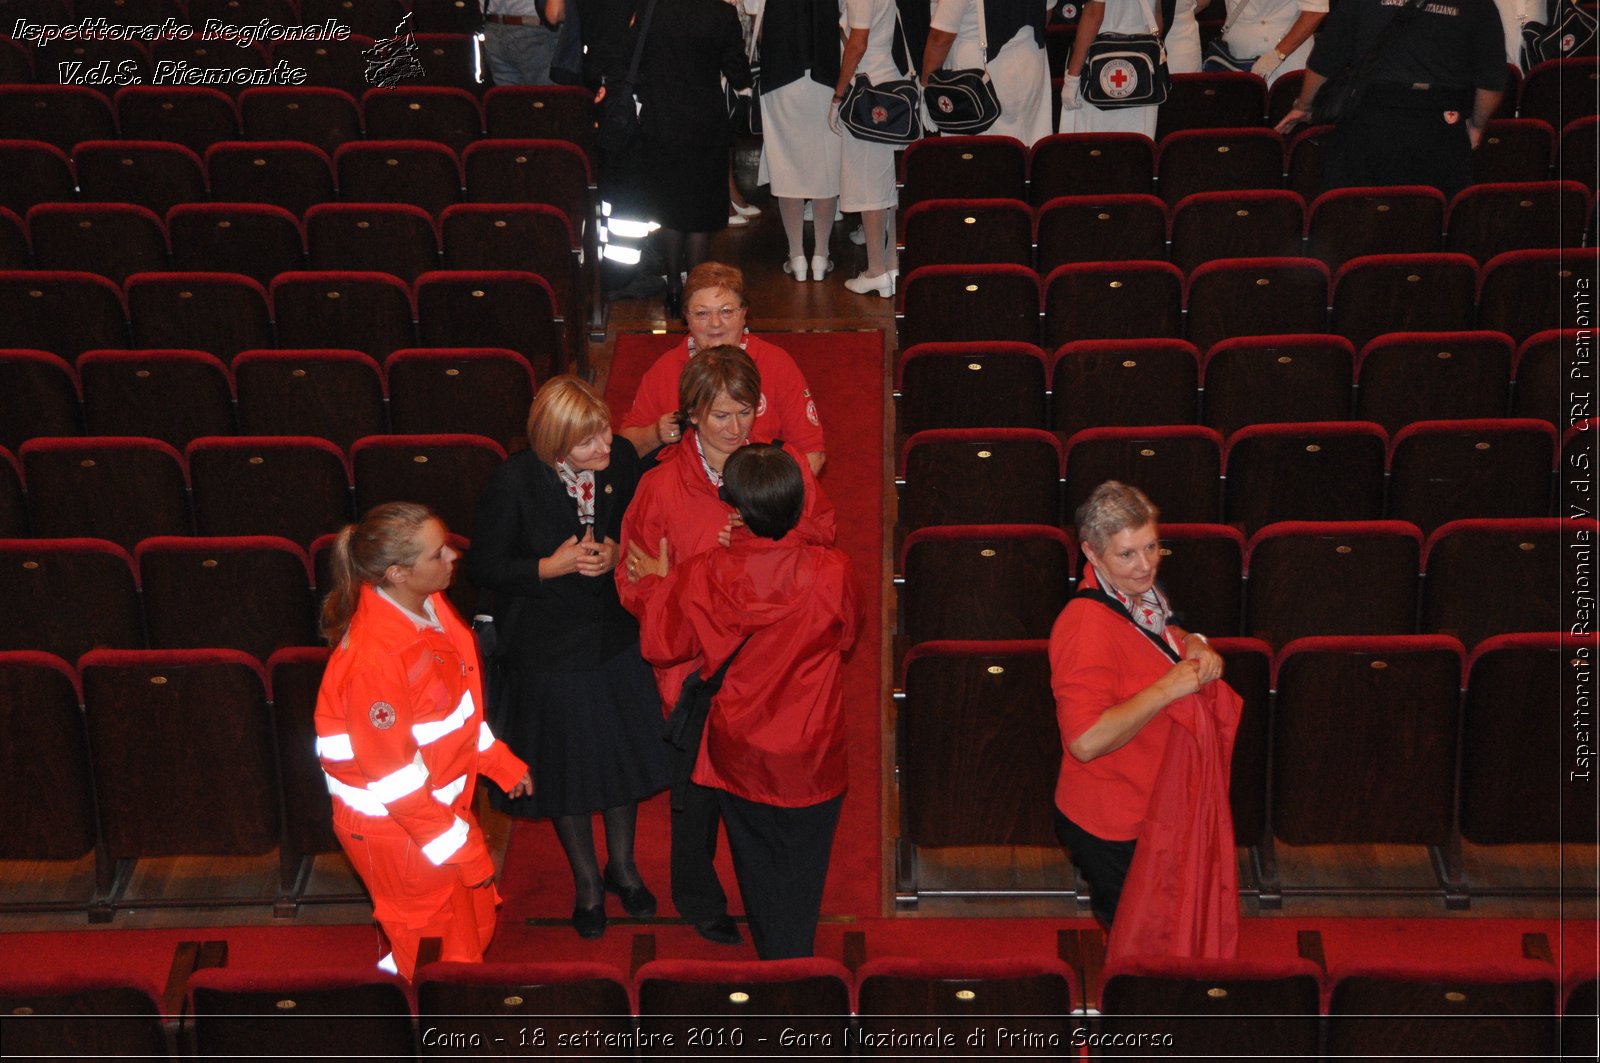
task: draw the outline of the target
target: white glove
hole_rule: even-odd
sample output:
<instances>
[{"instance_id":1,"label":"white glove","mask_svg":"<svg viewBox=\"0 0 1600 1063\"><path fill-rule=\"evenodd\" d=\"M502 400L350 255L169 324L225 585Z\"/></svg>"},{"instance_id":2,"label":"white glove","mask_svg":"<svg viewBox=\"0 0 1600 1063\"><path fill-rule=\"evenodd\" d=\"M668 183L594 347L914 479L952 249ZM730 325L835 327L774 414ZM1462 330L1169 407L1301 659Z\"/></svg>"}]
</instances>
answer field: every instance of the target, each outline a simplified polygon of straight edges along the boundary
<instances>
[{"instance_id":1,"label":"white glove","mask_svg":"<svg viewBox=\"0 0 1600 1063\"><path fill-rule=\"evenodd\" d=\"M1069 75L1063 81L1061 102L1063 111L1078 110L1081 106L1082 102L1080 94L1081 83L1079 78Z\"/></svg>"},{"instance_id":2,"label":"white glove","mask_svg":"<svg viewBox=\"0 0 1600 1063\"><path fill-rule=\"evenodd\" d=\"M841 136L843 132L840 116L842 101L834 100L829 103L828 121L828 125L831 131Z\"/></svg>"},{"instance_id":3,"label":"white glove","mask_svg":"<svg viewBox=\"0 0 1600 1063\"><path fill-rule=\"evenodd\" d=\"M1267 52L1257 58L1252 67L1250 72L1264 79L1268 77L1281 66L1283 60L1274 52Z\"/></svg>"}]
</instances>

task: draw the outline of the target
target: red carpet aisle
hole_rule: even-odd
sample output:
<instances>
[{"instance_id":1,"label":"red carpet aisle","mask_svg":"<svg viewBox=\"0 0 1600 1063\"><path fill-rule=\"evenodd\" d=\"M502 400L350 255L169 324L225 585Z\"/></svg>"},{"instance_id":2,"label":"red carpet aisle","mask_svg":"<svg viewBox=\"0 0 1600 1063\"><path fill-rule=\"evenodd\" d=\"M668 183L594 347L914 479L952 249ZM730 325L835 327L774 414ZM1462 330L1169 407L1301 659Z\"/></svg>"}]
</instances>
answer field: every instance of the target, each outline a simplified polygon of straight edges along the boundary
<instances>
[{"instance_id":1,"label":"red carpet aisle","mask_svg":"<svg viewBox=\"0 0 1600 1063\"><path fill-rule=\"evenodd\" d=\"M876 331L783 334L766 336L793 355L811 385L827 434L828 460L820 481L838 510L839 546L850 555L862 587L866 621L860 639L843 671L845 705L850 718L850 782L835 843L823 903L823 916L875 917L880 909L881 849L879 703L883 452L882 335ZM501 890L506 899L501 918L502 937L526 917L566 920L574 904L570 873L550 825L539 821L515 824L502 875ZM628 408L640 377L657 356L679 342L681 334L626 334L618 337L606 396L618 416ZM668 805L665 793L641 806L637 856L642 875L661 901L661 916L673 916L668 897ZM737 893L725 843L717 859L724 884ZM507 943L495 944L496 959Z\"/></svg>"}]
</instances>

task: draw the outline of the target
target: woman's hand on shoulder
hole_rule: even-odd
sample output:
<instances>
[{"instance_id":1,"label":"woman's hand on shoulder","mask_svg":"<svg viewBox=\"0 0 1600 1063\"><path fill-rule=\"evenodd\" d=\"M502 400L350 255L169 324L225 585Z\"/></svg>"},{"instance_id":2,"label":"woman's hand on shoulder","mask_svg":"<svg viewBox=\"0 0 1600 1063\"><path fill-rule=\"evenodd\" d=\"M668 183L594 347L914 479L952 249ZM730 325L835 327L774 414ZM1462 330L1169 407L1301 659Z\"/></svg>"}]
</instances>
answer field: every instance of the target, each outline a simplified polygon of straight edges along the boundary
<instances>
[{"instance_id":1,"label":"woman's hand on shoulder","mask_svg":"<svg viewBox=\"0 0 1600 1063\"><path fill-rule=\"evenodd\" d=\"M631 541L628 547L627 570L629 581L635 584L648 575L665 577L669 570L669 544L666 537L661 537L659 544L659 556L653 557L635 541Z\"/></svg>"},{"instance_id":2,"label":"woman's hand on shoulder","mask_svg":"<svg viewBox=\"0 0 1600 1063\"><path fill-rule=\"evenodd\" d=\"M727 522L718 534L718 542L720 546L725 547L731 546L735 528L744 527L743 518L737 510L732 510L729 515Z\"/></svg>"}]
</instances>

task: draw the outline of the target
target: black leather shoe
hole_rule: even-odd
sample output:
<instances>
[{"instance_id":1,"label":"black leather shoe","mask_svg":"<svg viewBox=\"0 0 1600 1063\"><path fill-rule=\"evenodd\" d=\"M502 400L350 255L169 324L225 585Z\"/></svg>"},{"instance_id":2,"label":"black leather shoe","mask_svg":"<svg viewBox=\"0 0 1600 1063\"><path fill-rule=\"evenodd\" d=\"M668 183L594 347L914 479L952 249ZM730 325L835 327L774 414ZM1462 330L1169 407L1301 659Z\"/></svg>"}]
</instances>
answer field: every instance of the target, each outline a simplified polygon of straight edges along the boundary
<instances>
[{"instance_id":1,"label":"black leather shoe","mask_svg":"<svg viewBox=\"0 0 1600 1063\"><path fill-rule=\"evenodd\" d=\"M713 919L693 924L696 930L703 938L715 943L732 946L742 945L743 939L733 919L726 913Z\"/></svg>"},{"instance_id":2,"label":"black leather shoe","mask_svg":"<svg viewBox=\"0 0 1600 1063\"><path fill-rule=\"evenodd\" d=\"M630 917L641 918L654 916L657 911L657 899L642 883L636 886L625 886L613 879L608 867L603 875L603 883L605 890L617 894L625 911Z\"/></svg>"},{"instance_id":3,"label":"black leather shoe","mask_svg":"<svg viewBox=\"0 0 1600 1063\"><path fill-rule=\"evenodd\" d=\"M604 903L591 907L575 906L571 919L571 924L580 937L587 939L595 939L601 937L606 930L607 920Z\"/></svg>"}]
</instances>

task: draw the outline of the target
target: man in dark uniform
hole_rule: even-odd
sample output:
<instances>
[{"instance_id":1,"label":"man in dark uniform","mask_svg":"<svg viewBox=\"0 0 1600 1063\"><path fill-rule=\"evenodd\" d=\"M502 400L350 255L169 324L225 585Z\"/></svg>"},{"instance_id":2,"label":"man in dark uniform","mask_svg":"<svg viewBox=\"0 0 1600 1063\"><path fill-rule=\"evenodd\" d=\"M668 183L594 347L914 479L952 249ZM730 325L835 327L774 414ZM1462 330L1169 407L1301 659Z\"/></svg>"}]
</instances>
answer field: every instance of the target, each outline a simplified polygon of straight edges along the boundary
<instances>
[{"instance_id":1,"label":"man in dark uniform","mask_svg":"<svg viewBox=\"0 0 1600 1063\"><path fill-rule=\"evenodd\" d=\"M1418 184L1436 187L1449 198L1472 182L1472 152L1500 102L1506 83L1504 36L1494 0L1426 0L1380 47L1355 110L1338 123L1329 141L1324 179L1325 188ZM1310 116L1312 101L1326 80L1368 55L1387 25L1406 8L1409 0L1343 0L1320 26L1298 100L1277 128L1283 133Z\"/></svg>"}]
</instances>

